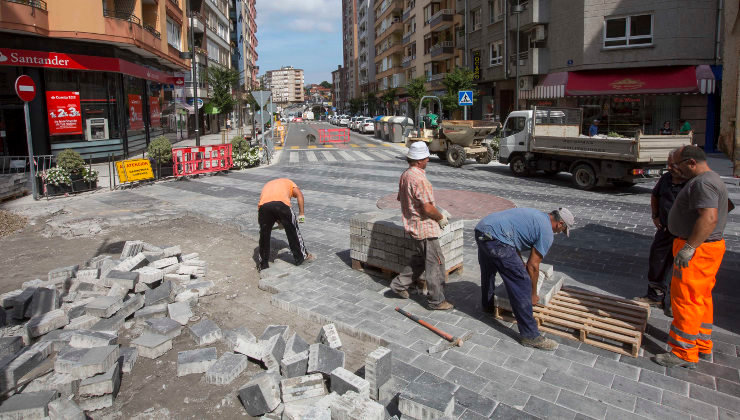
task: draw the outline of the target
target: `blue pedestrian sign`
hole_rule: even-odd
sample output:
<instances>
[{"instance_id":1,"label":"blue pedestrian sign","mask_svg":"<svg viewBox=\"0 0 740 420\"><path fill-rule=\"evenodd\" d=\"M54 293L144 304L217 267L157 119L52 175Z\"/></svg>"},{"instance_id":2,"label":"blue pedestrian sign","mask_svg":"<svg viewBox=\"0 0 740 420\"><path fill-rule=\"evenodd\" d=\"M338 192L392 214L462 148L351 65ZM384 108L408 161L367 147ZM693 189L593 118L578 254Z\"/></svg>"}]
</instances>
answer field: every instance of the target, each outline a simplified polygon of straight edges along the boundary
<instances>
[{"instance_id":1,"label":"blue pedestrian sign","mask_svg":"<svg viewBox=\"0 0 740 420\"><path fill-rule=\"evenodd\" d=\"M458 94L458 105L463 106L469 106L473 105L473 91L459 91Z\"/></svg>"}]
</instances>

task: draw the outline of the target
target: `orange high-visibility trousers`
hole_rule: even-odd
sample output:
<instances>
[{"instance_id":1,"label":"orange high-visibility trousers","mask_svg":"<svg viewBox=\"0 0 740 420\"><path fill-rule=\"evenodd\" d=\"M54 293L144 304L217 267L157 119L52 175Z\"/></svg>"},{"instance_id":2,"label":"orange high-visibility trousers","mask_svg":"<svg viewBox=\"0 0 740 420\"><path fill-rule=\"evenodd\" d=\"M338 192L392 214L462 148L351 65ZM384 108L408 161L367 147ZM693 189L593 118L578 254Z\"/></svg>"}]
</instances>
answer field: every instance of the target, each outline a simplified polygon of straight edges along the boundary
<instances>
[{"instance_id":1,"label":"orange high-visibility trousers","mask_svg":"<svg viewBox=\"0 0 740 420\"><path fill-rule=\"evenodd\" d=\"M674 263L671 287L671 301L674 317L669 333L668 343L673 348L672 352L680 358L690 362L698 362L699 353L712 353L711 333L713 325L713 313L712 290L716 281L716 274L720 266L725 250L725 240L709 242L699 245L687 268L679 269ZM673 245L673 252L674 258L683 247L687 240L676 238Z\"/></svg>"}]
</instances>

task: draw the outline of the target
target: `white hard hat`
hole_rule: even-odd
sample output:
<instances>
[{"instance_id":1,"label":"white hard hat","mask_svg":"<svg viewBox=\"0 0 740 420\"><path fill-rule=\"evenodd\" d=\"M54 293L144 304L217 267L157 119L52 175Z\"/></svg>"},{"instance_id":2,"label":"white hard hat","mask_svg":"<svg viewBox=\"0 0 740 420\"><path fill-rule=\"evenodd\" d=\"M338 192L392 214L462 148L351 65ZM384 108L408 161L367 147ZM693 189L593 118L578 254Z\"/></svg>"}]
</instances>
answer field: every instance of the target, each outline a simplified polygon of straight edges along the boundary
<instances>
[{"instance_id":1,"label":"white hard hat","mask_svg":"<svg viewBox=\"0 0 740 420\"><path fill-rule=\"evenodd\" d=\"M421 141L415 141L410 145L408 153L407 158L414 160L422 160L430 156L429 150L425 142Z\"/></svg>"}]
</instances>

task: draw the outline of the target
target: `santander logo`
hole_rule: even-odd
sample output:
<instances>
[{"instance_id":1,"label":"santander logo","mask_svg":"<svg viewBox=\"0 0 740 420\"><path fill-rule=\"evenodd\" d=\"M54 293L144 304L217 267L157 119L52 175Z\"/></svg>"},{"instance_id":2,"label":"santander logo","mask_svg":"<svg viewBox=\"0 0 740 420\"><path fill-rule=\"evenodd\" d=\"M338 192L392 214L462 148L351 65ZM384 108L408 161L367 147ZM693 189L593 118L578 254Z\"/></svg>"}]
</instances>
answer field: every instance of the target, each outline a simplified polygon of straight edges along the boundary
<instances>
[{"instance_id":1,"label":"santander logo","mask_svg":"<svg viewBox=\"0 0 740 420\"><path fill-rule=\"evenodd\" d=\"M8 60L7 56L5 56L1 51L0 54L0 62L4 62Z\"/></svg>"}]
</instances>

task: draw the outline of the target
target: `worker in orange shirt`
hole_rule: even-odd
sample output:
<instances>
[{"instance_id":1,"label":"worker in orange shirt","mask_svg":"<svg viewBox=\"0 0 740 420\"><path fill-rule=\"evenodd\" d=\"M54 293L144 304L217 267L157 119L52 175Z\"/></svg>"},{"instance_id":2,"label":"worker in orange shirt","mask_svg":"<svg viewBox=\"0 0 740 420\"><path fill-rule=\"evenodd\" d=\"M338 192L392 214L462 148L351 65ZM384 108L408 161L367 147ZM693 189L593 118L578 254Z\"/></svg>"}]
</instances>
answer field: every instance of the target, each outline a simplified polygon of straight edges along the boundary
<instances>
[{"instance_id":1,"label":"worker in orange shirt","mask_svg":"<svg viewBox=\"0 0 740 420\"><path fill-rule=\"evenodd\" d=\"M297 266L305 262L315 261L315 257L306 250L298 225L305 222L304 207L304 197L300 189L291 179L281 178L270 181L263 186L258 205L258 221L260 226L259 249L259 270L269 268L271 230L276 223L285 229L291 251ZM297 198L299 213L297 218L291 207L291 198Z\"/></svg>"},{"instance_id":2,"label":"worker in orange shirt","mask_svg":"<svg viewBox=\"0 0 740 420\"><path fill-rule=\"evenodd\" d=\"M721 177L709 168L704 151L697 146L683 146L674 156L674 167L687 182L677 196L668 216L668 228L676 237L673 244L674 261L671 288L671 301L674 318L670 328L668 342L673 351L655 356L654 362L667 367L682 367L694 369L700 357L711 361L712 346L713 310L712 291L725 250L723 234L727 219L729 203L727 190Z\"/></svg>"}]
</instances>

